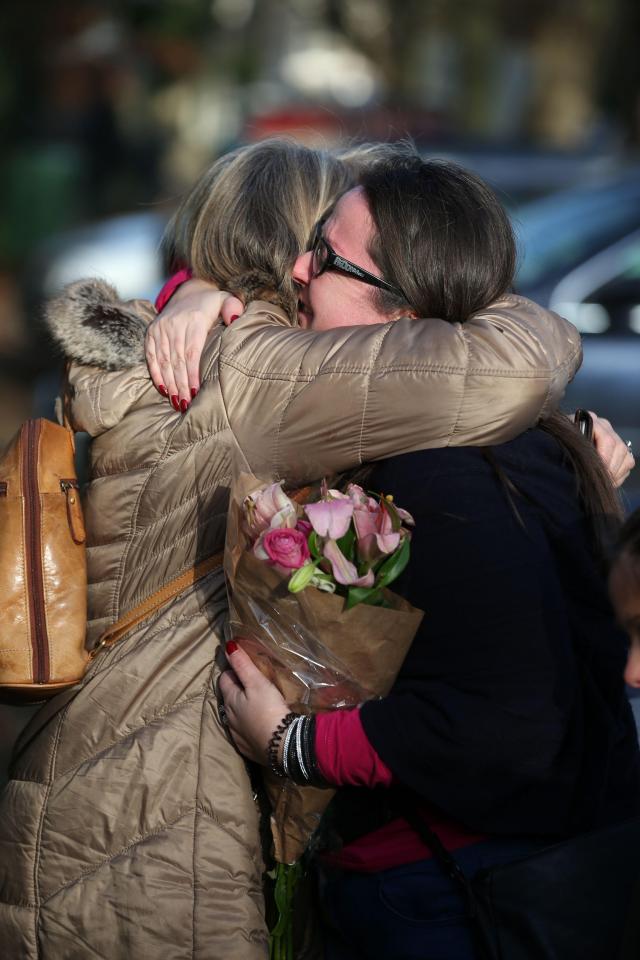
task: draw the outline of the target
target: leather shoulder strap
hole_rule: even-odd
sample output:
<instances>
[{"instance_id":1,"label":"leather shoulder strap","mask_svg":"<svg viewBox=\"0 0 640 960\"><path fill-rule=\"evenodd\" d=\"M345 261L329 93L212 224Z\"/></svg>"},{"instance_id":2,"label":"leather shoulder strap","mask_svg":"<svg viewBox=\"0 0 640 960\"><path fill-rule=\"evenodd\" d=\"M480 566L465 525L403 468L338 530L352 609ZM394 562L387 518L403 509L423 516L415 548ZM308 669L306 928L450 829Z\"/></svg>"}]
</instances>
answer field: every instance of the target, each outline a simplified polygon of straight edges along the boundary
<instances>
[{"instance_id":1,"label":"leather shoulder strap","mask_svg":"<svg viewBox=\"0 0 640 960\"><path fill-rule=\"evenodd\" d=\"M71 423L70 414L72 390L70 380L70 370L71 360L65 360L60 385L60 408L62 419L62 425L73 434L74 432Z\"/></svg>"},{"instance_id":2,"label":"leather shoulder strap","mask_svg":"<svg viewBox=\"0 0 640 960\"><path fill-rule=\"evenodd\" d=\"M220 552L200 562L169 582L110 626L101 636L97 644L90 652L91 661L103 650L111 647L133 628L153 614L160 608L197 582L222 565L223 551Z\"/></svg>"}]
</instances>

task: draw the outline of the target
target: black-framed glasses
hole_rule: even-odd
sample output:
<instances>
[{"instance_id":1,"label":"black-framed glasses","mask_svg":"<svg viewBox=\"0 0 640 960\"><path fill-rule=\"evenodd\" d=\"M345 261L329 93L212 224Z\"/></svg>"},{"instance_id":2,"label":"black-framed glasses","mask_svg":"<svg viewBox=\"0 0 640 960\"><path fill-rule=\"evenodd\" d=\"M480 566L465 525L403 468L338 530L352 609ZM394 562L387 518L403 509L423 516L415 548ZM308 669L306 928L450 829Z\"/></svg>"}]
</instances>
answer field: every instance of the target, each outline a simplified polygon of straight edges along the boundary
<instances>
[{"instance_id":1,"label":"black-framed glasses","mask_svg":"<svg viewBox=\"0 0 640 960\"><path fill-rule=\"evenodd\" d=\"M311 249L312 257L312 274L314 278L319 276L324 272L333 270L378 288L386 290L406 299L405 295L400 288L373 274L336 253L324 236L322 230L325 222L321 221L316 225Z\"/></svg>"}]
</instances>

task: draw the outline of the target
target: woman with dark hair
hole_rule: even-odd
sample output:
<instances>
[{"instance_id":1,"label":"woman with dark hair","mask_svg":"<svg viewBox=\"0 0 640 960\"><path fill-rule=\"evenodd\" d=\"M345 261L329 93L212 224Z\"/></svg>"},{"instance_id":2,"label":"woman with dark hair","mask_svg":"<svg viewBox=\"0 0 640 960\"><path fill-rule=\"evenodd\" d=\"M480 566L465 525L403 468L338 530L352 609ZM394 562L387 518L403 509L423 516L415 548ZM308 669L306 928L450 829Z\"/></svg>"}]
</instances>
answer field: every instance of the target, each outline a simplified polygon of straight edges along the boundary
<instances>
[{"instance_id":1,"label":"woman with dark hair","mask_svg":"<svg viewBox=\"0 0 640 960\"><path fill-rule=\"evenodd\" d=\"M417 450L374 464L366 486L393 495L415 518L411 563L394 588L426 614L391 694L353 709L293 720L301 737L312 739L319 778L309 779L289 754L286 768L300 781L342 786L332 824L343 843L323 858L323 901L328 920L327 958L358 960L470 960L476 957L467 907L459 890L409 823L415 815L430 827L469 875L563 839L626 819L640 812L640 758L634 721L624 690L625 639L614 619L603 574L602 520L618 521L622 513L610 478L592 446L567 419L557 414L505 444ZM421 312L461 323L489 297L504 296L512 281L515 247L508 221L475 178L453 168L415 160L375 166L362 176L362 187L376 230L368 250L381 273ZM234 741L246 756L266 765L268 741L290 708L234 641L226 649L233 673L222 674L220 685ZM410 224L409 247L416 252L409 264L393 238L397 219ZM321 240L306 266L312 279L325 255ZM337 222L331 218L323 228L330 252ZM318 293L302 293L305 303L318 303ZM297 738L289 735L286 748L295 753Z\"/></svg>"}]
</instances>

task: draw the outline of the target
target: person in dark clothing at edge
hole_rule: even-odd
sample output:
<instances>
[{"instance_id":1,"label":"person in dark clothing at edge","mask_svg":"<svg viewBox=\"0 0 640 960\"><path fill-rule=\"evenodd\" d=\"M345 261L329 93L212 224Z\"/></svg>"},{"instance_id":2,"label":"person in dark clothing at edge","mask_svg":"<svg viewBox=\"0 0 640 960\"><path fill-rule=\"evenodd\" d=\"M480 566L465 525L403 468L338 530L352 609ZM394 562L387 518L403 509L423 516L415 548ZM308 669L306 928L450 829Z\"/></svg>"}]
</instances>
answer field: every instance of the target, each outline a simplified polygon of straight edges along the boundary
<instances>
[{"instance_id":1,"label":"person in dark clothing at edge","mask_svg":"<svg viewBox=\"0 0 640 960\"><path fill-rule=\"evenodd\" d=\"M343 786L337 816L346 823L343 849L324 858L324 906L330 922L327 958L359 960L470 960L476 956L461 896L406 821L393 815L393 796L400 787L469 875L573 835L626 819L640 812L640 764L635 727L622 680L627 650L607 597L599 530L602 517L620 519L620 508L608 475L593 448L567 419L557 415L500 447L428 449L398 456L374 465L365 486L391 495L415 517L411 561L394 588L426 614L392 691L386 698L301 721L314 725L315 762L323 782ZM382 277L405 293L417 315L461 321L488 302L487 290L506 292L514 279L515 247L511 227L496 198L484 193L481 203L465 178L441 192L436 169L417 160L379 166L364 175L362 187L381 245L374 242L369 250ZM232 735L241 753L266 765L268 740L289 709L276 689L258 672L242 649L231 640L227 653L231 669L219 682ZM313 300L312 284L322 279L312 258L301 300ZM406 243L392 223L410 224L413 257L406 263ZM304 270L293 273L304 284Z\"/></svg>"},{"instance_id":2,"label":"person in dark clothing at edge","mask_svg":"<svg viewBox=\"0 0 640 960\"><path fill-rule=\"evenodd\" d=\"M609 592L618 621L629 636L629 649L625 672L625 679L628 685L636 690L640 689L640 508L627 518L619 534L617 554L611 568L609 576ZM619 960L636 960L640 955L640 883L638 883L630 904Z\"/></svg>"}]
</instances>

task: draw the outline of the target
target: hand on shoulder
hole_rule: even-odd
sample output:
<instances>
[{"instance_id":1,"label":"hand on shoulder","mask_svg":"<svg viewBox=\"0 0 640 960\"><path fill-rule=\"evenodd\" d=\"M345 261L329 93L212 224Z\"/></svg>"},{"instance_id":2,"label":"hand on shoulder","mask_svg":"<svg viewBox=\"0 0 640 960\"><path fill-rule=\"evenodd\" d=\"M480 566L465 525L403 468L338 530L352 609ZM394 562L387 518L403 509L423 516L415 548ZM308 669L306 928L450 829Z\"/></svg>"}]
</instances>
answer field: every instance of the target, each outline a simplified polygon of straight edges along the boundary
<instances>
[{"instance_id":1,"label":"hand on shoulder","mask_svg":"<svg viewBox=\"0 0 640 960\"><path fill-rule=\"evenodd\" d=\"M145 339L145 352L150 375L154 384L162 395L169 398L175 409L185 412L200 387L199 369L202 352L207 338L211 330L219 321L230 322L244 310L242 302L230 293L219 290L214 284L197 279L190 279L179 287L161 312L149 325Z\"/></svg>"}]
</instances>

